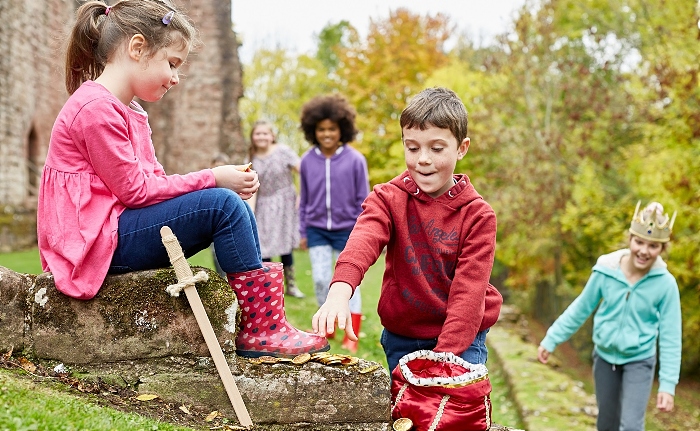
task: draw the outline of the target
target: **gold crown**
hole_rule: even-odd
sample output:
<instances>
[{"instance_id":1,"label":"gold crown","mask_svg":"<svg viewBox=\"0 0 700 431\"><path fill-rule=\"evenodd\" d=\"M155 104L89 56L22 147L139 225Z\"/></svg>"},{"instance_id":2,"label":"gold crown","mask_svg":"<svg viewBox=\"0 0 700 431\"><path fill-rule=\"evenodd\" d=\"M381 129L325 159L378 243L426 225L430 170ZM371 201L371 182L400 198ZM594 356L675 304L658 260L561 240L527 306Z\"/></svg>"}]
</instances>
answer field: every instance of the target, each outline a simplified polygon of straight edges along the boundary
<instances>
[{"instance_id":1,"label":"gold crown","mask_svg":"<svg viewBox=\"0 0 700 431\"><path fill-rule=\"evenodd\" d=\"M646 240L660 242L669 242L677 212L674 212L672 217L669 219L668 214L663 214L663 208L660 204L653 202L648 205L643 211L639 211L641 201L638 201L629 231L629 232Z\"/></svg>"}]
</instances>

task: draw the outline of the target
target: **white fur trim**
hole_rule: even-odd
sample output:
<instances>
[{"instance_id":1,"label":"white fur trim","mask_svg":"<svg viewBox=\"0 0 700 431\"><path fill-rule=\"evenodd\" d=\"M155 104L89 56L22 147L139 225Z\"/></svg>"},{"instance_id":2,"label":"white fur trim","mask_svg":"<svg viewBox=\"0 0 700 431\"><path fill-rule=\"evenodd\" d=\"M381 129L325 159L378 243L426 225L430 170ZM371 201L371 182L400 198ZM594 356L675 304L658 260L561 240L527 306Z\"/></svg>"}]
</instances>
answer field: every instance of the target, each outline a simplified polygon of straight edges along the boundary
<instances>
[{"instance_id":1,"label":"white fur trim","mask_svg":"<svg viewBox=\"0 0 700 431\"><path fill-rule=\"evenodd\" d=\"M401 357L399 362L399 366L404 377L411 384L417 386L440 386L458 384L466 384L483 378L488 376L488 370L484 364L472 364L449 352L435 352L431 350L420 350ZM420 378L415 377L409 368L407 363L415 359L426 359L438 362L445 362L460 365L469 371L459 376L448 377Z\"/></svg>"},{"instance_id":2,"label":"white fur trim","mask_svg":"<svg viewBox=\"0 0 700 431\"><path fill-rule=\"evenodd\" d=\"M598 259L596 264L613 270L620 268L620 261L622 257L630 254L630 249L621 249L614 252L600 256ZM656 260L650 269L655 269L666 268L667 265L659 255Z\"/></svg>"}]
</instances>

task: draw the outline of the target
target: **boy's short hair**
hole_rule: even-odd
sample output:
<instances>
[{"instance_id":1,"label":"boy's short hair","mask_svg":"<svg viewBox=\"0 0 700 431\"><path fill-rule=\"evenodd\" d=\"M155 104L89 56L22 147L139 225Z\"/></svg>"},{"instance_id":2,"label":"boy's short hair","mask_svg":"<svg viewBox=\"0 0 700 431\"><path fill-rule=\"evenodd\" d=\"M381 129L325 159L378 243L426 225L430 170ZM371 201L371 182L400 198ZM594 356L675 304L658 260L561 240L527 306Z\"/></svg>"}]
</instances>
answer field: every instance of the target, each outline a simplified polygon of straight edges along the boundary
<instances>
[{"instance_id":1,"label":"boy's short hair","mask_svg":"<svg viewBox=\"0 0 700 431\"><path fill-rule=\"evenodd\" d=\"M441 87L436 87L423 90L412 98L400 116L400 123L403 138L403 129L417 128L424 130L431 126L450 130L457 140L458 144L467 138L468 115L465 106L455 92L449 89Z\"/></svg>"}]
</instances>

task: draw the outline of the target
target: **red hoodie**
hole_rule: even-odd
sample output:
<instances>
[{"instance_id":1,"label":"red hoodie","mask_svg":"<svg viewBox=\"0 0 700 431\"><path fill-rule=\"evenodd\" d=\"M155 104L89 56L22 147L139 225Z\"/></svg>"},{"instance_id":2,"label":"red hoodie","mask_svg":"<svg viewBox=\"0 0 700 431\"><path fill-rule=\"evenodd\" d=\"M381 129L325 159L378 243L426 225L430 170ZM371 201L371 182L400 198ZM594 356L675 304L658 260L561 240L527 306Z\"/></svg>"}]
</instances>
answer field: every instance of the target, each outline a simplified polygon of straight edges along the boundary
<instances>
[{"instance_id":1,"label":"red hoodie","mask_svg":"<svg viewBox=\"0 0 700 431\"><path fill-rule=\"evenodd\" d=\"M489 328L497 321L502 301L500 293L489 282L495 253L496 217L492 208L477 192L466 175L454 174L456 184L439 198L433 198L419 190L407 171L388 183L377 185L362 204L363 210L336 265L332 282L344 282L357 287L370 266L375 263L383 249L387 247L385 272L378 307L378 312L382 325L391 332L404 336L420 339L439 338L435 351L461 354L472 344L478 331Z\"/></svg>"}]
</instances>

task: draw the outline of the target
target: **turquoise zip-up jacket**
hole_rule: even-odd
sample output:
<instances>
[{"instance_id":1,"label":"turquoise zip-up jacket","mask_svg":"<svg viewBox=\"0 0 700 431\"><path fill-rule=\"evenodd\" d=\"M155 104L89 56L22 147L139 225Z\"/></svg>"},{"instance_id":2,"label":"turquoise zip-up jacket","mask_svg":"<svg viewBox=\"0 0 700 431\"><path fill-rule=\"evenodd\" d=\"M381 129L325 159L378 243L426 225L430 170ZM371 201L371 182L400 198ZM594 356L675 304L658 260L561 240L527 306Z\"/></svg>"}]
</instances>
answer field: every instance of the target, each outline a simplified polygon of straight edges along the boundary
<instances>
[{"instance_id":1,"label":"turquoise zip-up jacket","mask_svg":"<svg viewBox=\"0 0 700 431\"><path fill-rule=\"evenodd\" d=\"M608 363L619 365L648 358L656 354L657 338L659 347L659 391L674 395L679 376L681 359L681 313L679 292L675 278L667 269L666 263L659 257L645 276L631 286L620 268L620 259L630 253L629 249L623 249L600 257L592 270L592 274L582 292L552 325L540 345L550 352L576 332L599 304L593 320L593 340L597 354Z\"/></svg>"}]
</instances>

